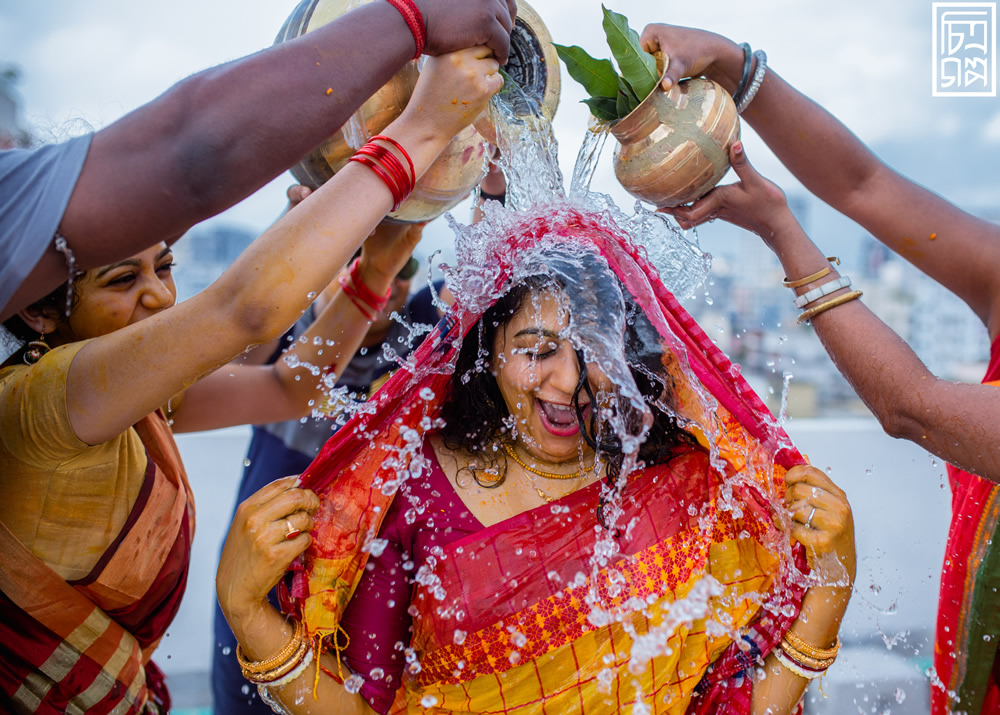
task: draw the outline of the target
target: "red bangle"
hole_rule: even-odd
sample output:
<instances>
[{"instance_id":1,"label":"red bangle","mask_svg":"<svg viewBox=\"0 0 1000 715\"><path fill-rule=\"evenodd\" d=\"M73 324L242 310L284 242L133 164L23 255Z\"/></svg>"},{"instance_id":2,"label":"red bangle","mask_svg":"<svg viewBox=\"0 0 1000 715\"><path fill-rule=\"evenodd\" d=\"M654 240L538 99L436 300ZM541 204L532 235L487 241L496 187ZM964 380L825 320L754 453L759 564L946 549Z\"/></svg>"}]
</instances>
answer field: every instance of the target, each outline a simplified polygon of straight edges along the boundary
<instances>
[{"instance_id":1,"label":"red bangle","mask_svg":"<svg viewBox=\"0 0 1000 715\"><path fill-rule=\"evenodd\" d=\"M384 309L387 304L392 292L391 286L382 297L371 291L361 278L359 269L360 261L360 256L352 262L349 272L350 278L357 295L369 305L377 313Z\"/></svg>"},{"instance_id":2,"label":"red bangle","mask_svg":"<svg viewBox=\"0 0 1000 715\"><path fill-rule=\"evenodd\" d=\"M425 23L423 18L419 10L413 0L388 0L388 2L398 10L403 17L411 32L415 43L415 54L413 59L418 59L423 53L427 37Z\"/></svg>"},{"instance_id":3,"label":"red bangle","mask_svg":"<svg viewBox=\"0 0 1000 715\"><path fill-rule=\"evenodd\" d=\"M352 155L349 161L356 161L362 163L372 169L376 174L380 176L393 195L393 204L392 211L397 211L405 197L402 194L402 187L397 184L396 180L392 177L375 161L360 153L360 149L359 152Z\"/></svg>"},{"instance_id":4,"label":"red bangle","mask_svg":"<svg viewBox=\"0 0 1000 715\"><path fill-rule=\"evenodd\" d=\"M339 283L343 291L355 306L369 322L375 322L376 316L369 310L371 306L366 306L350 285L348 278L341 276L339 279Z\"/></svg>"},{"instance_id":5,"label":"red bangle","mask_svg":"<svg viewBox=\"0 0 1000 715\"><path fill-rule=\"evenodd\" d=\"M364 146L355 153L371 157L379 161L384 168L392 174L395 180L399 195L405 198L411 192L412 188L404 169L398 159L392 152L378 144L370 143Z\"/></svg>"},{"instance_id":6,"label":"red bangle","mask_svg":"<svg viewBox=\"0 0 1000 715\"><path fill-rule=\"evenodd\" d=\"M410 171L410 178L411 192L412 190L412 186L415 185L415 169L412 160L407 152L399 142L389 136L383 135L377 135L372 137L370 141L373 142L377 140L385 141L393 146L401 153L408 163Z\"/></svg>"}]
</instances>

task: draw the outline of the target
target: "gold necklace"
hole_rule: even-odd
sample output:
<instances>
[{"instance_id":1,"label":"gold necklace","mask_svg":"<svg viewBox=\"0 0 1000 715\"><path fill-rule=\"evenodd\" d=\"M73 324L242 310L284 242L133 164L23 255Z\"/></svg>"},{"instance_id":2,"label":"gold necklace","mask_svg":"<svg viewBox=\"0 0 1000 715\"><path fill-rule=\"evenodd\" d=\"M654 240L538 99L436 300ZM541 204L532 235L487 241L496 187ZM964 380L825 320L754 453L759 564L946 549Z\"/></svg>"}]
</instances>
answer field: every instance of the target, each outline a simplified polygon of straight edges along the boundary
<instances>
[{"instance_id":1,"label":"gold necklace","mask_svg":"<svg viewBox=\"0 0 1000 715\"><path fill-rule=\"evenodd\" d=\"M563 480L581 478L592 469L581 470L573 474L562 474L547 472L531 467L519 458L514 450L513 446L507 442L503 442L502 445L505 453L526 471L539 476L550 479Z\"/></svg>"}]
</instances>

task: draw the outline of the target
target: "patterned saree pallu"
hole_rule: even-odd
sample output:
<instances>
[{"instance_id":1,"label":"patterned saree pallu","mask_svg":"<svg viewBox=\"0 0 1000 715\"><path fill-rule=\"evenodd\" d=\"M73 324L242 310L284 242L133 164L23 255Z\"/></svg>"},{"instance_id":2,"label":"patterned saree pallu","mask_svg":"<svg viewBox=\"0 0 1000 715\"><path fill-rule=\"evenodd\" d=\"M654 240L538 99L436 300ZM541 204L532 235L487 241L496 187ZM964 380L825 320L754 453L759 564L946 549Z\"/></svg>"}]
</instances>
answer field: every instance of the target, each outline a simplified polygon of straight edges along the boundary
<instances>
[{"instance_id":1,"label":"patterned saree pallu","mask_svg":"<svg viewBox=\"0 0 1000 715\"><path fill-rule=\"evenodd\" d=\"M676 416L705 448L679 448L670 461L629 473L622 495L621 535L613 538L595 519L603 485L595 484L454 542L424 566L412 598L414 667L408 668L396 705L417 712L508 713L749 712L752 681L741 673L772 649L798 613L806 568L802 554L773 524L768 506L783 497L785 469L804 461L757 396L664 286L640 249L606 217L563 208L558 218L530 213L509 215L507 230L484 253L494 258L481 270L498 292L531 273L530 257L537 244L595 254L617 278L656 331L658 357L671 380ZM301 479L323 499L312 544L292 584L293 605L314 637L335 634L400 480L421 478L427 468L421 445L434 430L461 341L486 308L454 290L458 302L411 359L325 447Z\"/></svg>"}]
</instances>

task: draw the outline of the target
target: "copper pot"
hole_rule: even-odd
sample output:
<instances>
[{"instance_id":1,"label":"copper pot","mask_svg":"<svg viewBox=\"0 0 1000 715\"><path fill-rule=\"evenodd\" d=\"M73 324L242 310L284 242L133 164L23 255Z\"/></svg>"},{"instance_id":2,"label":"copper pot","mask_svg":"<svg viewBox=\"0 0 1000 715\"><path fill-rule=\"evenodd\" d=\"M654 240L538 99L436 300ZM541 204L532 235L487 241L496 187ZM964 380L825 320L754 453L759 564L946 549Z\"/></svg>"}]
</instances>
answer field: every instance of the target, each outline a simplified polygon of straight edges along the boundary
<instances>
[{"instance_id":1,"label":"copper pot","mask_svg":"<svg viewBox=\"0 0 1000 715\"><path fill-rule=\"evenodd\" d=\"M713 188L729 169L729 148L740 136L739 118L735 103L722 86L710 80L698 78L681 81L666 92L658 85L640 105L610 129L618 141L614 157L615 174L622 185L632 196L660 207L673 207L696 200Z\"/></svg>"},{"instance_id":2,"label":"copper pot","mask_svg":"<svg viewBox=\"0 0 1000 715\"><path fill-rule=\"evenodd\" d=\"M389 218L406 224L432 220L461 202L479 183L485 174L484 156L487 146L486 136L494 140L495 134L487 121L481 118L475 124L457 135L417 183L411 196ZM379 133L400 114L411 96L419 74L418 62L412 60L360 107L345 125L290 171L301 184L316 188L333 176L370 137ZM522 0L518 4L518 16L512 34L510 56L506 70L526 91L542 103L549 118L553 117L558 101L560 86L558 59L547 30L533 9ZM302 0L289 16L276 39L276 43L294 38L323 25L372 0Z\"/></svg>"}]
</instances>

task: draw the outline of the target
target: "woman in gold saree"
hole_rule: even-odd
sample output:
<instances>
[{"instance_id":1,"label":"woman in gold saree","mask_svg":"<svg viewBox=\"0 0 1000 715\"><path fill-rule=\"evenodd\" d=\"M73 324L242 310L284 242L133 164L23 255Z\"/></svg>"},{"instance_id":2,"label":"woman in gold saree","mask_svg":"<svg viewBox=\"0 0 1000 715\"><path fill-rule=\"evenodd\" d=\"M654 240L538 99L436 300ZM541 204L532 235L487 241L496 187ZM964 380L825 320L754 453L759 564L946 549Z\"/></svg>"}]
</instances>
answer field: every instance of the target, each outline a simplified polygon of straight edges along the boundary
<instances>
[{"instance_id":1,"label":"woman in gold saree","mask_svg":"<svg viewBox=\"0 0 1000 715\"><path fill-rule=\"evenodd\" d=\"M837 634L855 573L853 527L846 496L823 473L809 466L730 363L666 290L643 253L609 217L563 208L510 215L492 231L500 237L471 248L447 278L457 303L409 361L328 445L300 479L275 482L241 505L225 547L218 577L219 600L239 641L244 673L279 712L568 713L794 712L809 679L822 674L836 656ZM262 599L292 563L286 618ZM288 519L312 530L309 550L284 540ZM809 576L807 562L825 572L826 581Z\"/></svg>"}]
</instances>

